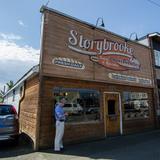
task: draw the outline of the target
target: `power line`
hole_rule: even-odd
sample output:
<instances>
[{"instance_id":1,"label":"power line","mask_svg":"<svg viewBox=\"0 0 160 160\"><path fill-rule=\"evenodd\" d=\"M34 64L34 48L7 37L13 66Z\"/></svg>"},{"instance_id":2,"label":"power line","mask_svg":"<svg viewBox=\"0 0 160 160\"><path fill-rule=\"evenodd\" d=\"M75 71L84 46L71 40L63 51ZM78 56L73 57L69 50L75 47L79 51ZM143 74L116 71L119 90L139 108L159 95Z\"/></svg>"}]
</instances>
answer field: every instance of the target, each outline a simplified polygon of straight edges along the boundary
<instances>
[{"instance_id":1,"label":"power line","mask_svg":"<svg viewBox=\"0 0 160 160\"><path fill-rule=\"evenodd\" d=\"M160 7L160 4L155 2L155 1L150 0L146 0L149 2L159 7Z\"/></svg>"},{"instance_id":2,"label":"power line","mask_svg":"<svg viewBox=\"0 0 160 160\"><path fill-rule=\"evenodd\" d=\"M49 6L48 5L50 1L51 0L48 0L48 1L45 6Z\"/></svg>"}]
</instances>

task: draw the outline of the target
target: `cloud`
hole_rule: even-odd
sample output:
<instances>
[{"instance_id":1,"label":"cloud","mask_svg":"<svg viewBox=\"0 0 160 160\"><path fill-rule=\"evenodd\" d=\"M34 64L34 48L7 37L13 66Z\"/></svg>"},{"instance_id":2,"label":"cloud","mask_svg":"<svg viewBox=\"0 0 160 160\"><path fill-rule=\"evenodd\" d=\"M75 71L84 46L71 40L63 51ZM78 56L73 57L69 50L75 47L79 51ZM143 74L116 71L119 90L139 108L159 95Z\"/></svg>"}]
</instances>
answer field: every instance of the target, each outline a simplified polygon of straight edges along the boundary
<instances>
[{"instance_id":1,"label":"cloud","mask_svg":"<svg viewBox=\"0 0 160 160\"><path fill-rule=\"evenodd\" d=\"M30 61L32 61L37 62L39 55L39 50L37 50L29 46L26 46L28 45L22 47L18 45L14 42L10 42L5 40L0 40L0 61L15 60L19 60L23 62Z\"/></svg>"},{"instance_id":2,"label":"cloud","mask_svg":"<svg viewBox=\"0 0 160 160\"><path fill-rule=\"evenodd\" d=\"M10 33L12 34L8 34L0 33L0 39L7 40L7 41L11 41L14 40L12 41L17 40L21 40L23 38L21 36L17 35Z\"/></svg>"},{"instance_id":3,"label":"cloud","mask_svg":"<svg viewBox=\"0 0 160 160\"><path fill-rule=\"evenodd\" d=\"M27 27L26 26L22 20L18 20L18 24L23 27Z\"/></svg>"},{"instance_id":4,"label":"cloud","mask_svg":"<svg viewBox=\"0 0 160 160\"><path fill-rule=\"evenodd\" d=\"M14 82L14 83L20 78L33 66L39 63L39 55L40 51L29 46L20 46L14 42L11 42L7 40L0 40L0 89L3 89L3 87L8 81L13 80Z\"/></svg>"}]
</instances>

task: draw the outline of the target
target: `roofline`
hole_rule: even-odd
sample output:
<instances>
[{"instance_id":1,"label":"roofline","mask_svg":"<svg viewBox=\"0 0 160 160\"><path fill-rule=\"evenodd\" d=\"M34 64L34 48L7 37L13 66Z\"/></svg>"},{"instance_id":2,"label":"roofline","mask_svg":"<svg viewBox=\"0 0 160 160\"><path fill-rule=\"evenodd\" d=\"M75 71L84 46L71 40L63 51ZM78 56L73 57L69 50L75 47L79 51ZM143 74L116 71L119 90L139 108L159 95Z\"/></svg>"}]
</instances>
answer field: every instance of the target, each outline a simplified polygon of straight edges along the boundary
<instances>
[{"instance_id":1,"label":"roofline","mask_svg":"<svg viewBox=\"0 0 160 160\"><path fill-rule=\"evenodd\" d=\"M44 5L40 8L40 12L43 13L44 13L45 10L47 10L55 13L68 18L71 19L72 19L78 22L83 23L89 26L94 29L95 28L99 30L107 32L111 34L119 37L127 41L129 41L133 43L135 43L142 46L146 48L151 48L145 45L141 44L137 41L132 40L128 38L115 33L110 31L103 28L101 28L95 25L79 19L64 13L54 9L48 7Z\"/></svg>"},{"instance_id":2,"label":"roofline","mask_svg":"<svg viewBox=\"0 0 160 160\"><path fill-rule=\"evenodd\" d=\"M35 73L38 73L39 71L39 64L34 66L33 66L30 70L23 75L14 85L11 89L7 91L3 97L4 97L13 90L20 84L24 82L26 80L32 75Z\"/></svg>"},{"instance_id":3,"label":"roofline","mask_svg":"<svg viewBox=\"0 0 160 160\"><path fill-rule=\"evenodd\" d=\"M148 38L148 37L152 37L156 36L160 37L160 33L158 32L152 32L154 33L150 33L144 36L139 38L138 40L142 40Z\"/></svg>"}]
</instances>

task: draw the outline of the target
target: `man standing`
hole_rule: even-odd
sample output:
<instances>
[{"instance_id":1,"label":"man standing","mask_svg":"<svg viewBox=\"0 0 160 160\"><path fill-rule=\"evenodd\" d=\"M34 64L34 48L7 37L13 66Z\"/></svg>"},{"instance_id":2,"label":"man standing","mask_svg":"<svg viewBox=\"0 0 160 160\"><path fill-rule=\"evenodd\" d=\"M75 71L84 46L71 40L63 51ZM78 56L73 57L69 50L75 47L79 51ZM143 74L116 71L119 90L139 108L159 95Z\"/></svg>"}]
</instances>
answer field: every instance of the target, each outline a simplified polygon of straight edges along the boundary
<instances>
[{"instance_id":1,"label":"man standing","mask_svg":"<svg viewBox=\"0 0 160 160\"><path fill-rule=\"evenodd\" d=\"M58 152L59 150L60 152L62 148L63 150L63 143L62 141L64 133L64 123L66 118L66 114L64 113L63 106L65 105L66 101L66 100L63 96L62 98L61 96L60 101L59 103L55 105L55 111L56 127L55 141L54 144L55 142L54 149L54 150Z\"/></svg>"}]
</instances>

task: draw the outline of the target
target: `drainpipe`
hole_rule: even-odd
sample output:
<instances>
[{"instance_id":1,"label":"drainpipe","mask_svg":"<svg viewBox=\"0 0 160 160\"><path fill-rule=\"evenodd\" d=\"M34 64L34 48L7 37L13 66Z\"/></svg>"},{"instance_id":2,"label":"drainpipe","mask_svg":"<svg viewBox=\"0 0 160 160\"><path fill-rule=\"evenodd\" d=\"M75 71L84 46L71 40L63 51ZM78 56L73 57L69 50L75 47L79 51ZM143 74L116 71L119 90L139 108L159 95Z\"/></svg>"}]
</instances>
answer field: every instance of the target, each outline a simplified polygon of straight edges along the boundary
<instances>
[{"instance_id":1,"label":"drainpipe","mask_svg":"<svg viewBox=\"0 0 160 160\"><path fill-rule=\"evenodd\" d=\"M43 59L44 53L43 55L44 49L44 47L45 37L46 39L45 34L45 27L48 23L48 13L45 13L42 6L42 8L40 10L41 14L42 12L41 19L41 31L40 36L41 34L40 43L40 48L41 46L40 52L39 69L39 87L38 104L37 112L36 129L36 135L35 133L36 138L34 144L34 149L35 151L39 149L40 145L40 135L41 119L41 112L42 100L41 98L43 94L43 76L42 69Z\"/></svg>"},{"instance_id":2,"label":"drainpipe","mask_svg":"<svg viewBox=\"0 0 160 160\"><path fill-rule=\"evenodd\" d=\"M19 101L18 110L18 117L20 117L21 107L21 103L23 100L25 96L26 84L26 79L24 82L22 93L22 95ZM20 129L22 128L20 125L19 130L20 133ZM20 122L18 123L21 124ZM20 118L18 119L20 120Z\"/></svg>"}]
</instances>

